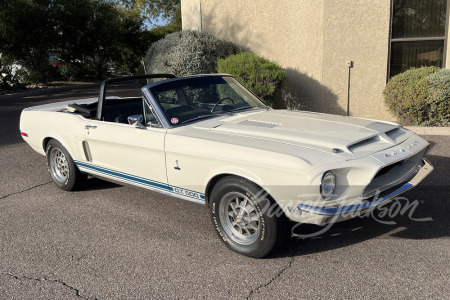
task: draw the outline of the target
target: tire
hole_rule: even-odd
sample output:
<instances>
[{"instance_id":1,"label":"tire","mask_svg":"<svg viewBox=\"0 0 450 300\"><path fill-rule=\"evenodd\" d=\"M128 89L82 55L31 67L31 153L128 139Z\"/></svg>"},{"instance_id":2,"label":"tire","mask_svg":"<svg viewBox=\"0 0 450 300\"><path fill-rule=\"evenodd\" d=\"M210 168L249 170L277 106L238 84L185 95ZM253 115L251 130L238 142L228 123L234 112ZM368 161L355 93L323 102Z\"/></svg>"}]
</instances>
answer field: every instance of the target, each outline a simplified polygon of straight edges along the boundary
<instances>
[{"instance_id":1,"label":"tire","mask_svg":"<svg viewBox=\"0 0 450 300\"><path fill-rule=\"evenodd\" d=\"M82 188L87 180L87 174L82 174L76 166L72 158L68 152L65 148L59 141L53 139L48 142L46 149L47 167L53 181L57 186L63 190L68 191L78 190Z\"/></svg>"},{"instance_id":2,"label":"tire","mask_svg":"<svg viewBox=\"0 0 450 300\"><path fill-rule=\"evenodd\" d=\"M212 223L218 236L227 247L234 251L249 257L257 258L261 258L267 255L274 249L280 247L287 237L288 229L287 220L281 210L265 191L252 182L240 177L232 176L227 176L220 180L214 187L211 193L209 208Z\"/></svg>"}]
</instances>

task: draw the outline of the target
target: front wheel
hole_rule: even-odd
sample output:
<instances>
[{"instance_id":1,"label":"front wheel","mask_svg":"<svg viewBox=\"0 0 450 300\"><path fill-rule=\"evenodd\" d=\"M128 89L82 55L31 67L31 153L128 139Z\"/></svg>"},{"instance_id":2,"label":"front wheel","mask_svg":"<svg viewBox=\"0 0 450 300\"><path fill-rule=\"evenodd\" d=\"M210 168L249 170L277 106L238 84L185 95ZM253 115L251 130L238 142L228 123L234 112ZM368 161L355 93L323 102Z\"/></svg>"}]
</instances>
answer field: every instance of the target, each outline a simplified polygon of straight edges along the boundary
<instances>
[{"instance_id":1,"label":"front wheel","mask_svg":"<svg viewBox=\"0 0 450 300\"><path fill-rule=\"evenodd\" d=\"M239 253L250 257L261 258L267 255L276 247L280 246L287 236L287 221L281 210L270 197L259 187L255 184L245 179L233 176L222 178L215 186L211 194L211 200L209 208L212 222L216 232L221 240L231 249Z\"/></svg>"},{"instance_id":2,"label":"front wheel","mask_svg":"<svg viewBox=\"0 0 450 300\"><path fill-rule=\"evenodd\" d=\"M46 149L47 167L52 179L57 186L62 189L68 191L80 189L84 184L87 178L87 175L80 172L76 166L72 158L66 149L63 147L61 143L54 139L53 139L48 142Z\"/></svg>"}]
</instances>

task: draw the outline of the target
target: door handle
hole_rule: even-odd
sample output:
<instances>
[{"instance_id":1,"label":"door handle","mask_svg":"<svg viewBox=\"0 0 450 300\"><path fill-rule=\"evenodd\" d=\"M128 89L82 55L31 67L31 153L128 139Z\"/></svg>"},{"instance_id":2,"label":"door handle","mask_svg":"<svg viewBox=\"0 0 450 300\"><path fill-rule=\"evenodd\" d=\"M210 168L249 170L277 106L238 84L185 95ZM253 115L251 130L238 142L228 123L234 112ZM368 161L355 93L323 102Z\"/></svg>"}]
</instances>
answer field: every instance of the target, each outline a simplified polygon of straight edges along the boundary
<instances>
[{"instance_id":1,"label":"door handle","mask_svg":"<svg viewBox=\"0 0 450 300\"><path fill-rule=\"evenodd\" d=\"M85 128L87 130L94 129L98 127L94 125L93 125L86 125Z\"/></svg>"}]
</instances>

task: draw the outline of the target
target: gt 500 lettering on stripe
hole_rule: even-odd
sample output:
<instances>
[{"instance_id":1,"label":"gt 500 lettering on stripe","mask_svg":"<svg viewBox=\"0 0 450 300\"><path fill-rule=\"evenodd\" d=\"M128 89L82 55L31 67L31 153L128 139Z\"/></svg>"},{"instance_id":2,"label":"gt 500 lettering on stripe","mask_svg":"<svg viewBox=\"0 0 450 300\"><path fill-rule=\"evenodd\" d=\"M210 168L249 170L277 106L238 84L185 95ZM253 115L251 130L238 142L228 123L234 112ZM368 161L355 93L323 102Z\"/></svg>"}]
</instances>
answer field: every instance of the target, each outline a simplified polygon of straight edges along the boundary
<instances>
[{"instance_id":1,"label":"gt 500 lettering on stripe","mask_svg":"<svg viewBox=\"0 0 450 300\"><path fill-rule=\"evenodd\" d=\"M174 193L175 193L186 196L198 199L202 199L201 195L200 193L187 190L177 187L172 187Z\"/></svg>"}]
</instances>

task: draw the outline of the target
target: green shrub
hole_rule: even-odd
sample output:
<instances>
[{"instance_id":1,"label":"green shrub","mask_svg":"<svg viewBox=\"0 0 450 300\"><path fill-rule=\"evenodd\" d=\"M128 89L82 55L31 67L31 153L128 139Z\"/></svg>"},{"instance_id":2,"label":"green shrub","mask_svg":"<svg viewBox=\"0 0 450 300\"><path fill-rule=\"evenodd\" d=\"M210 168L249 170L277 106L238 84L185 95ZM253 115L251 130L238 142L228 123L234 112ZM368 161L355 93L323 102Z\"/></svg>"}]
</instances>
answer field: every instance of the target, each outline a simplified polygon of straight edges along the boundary
<instances>
[{"instance_id":1,"label":"green shrub","mask_svg":"<svg viewBox=\"0 0 450 300\"><path fill-rule=\"evenodd\" d=\"M396 114L405 125L436 126L449 126L450 122L450 71L441 69L436 67L423 67L421 68L413 68L393 77L388 83L383 91L385 102L390 110Z\"/></svg>"},{"instance_id":2,"label":"green shrub","mask_svg":"<svg viewBox=\"0 0 450 300\"><path fill-rule=\"evenodd\" d=\"M434 126L450 126L450 70L446 69L443 69L433 74L428 77L428 80L431 86L430 89L431 98L429 104L429 120L423 125Z\"/></svg>"},{"instance_id":3,"label":"green shrub","mask_svg":"<svg viewBox=\"0 0 450 300\"><path fill-rule=\"evenodd\" d=\"M261 98L271 107L278 107L281 105L282 91L286 83L286 77L284 69L275 63L263 58L257 56L249 52L243 52L238 54L230 56L224 59L219 59L218 64L218 71L222 73L228 73L234 76L254 92L257 96Z\"/></svg>"},{"instance_id":4,"label":"green shrub","mask_svg":"<svg viewBox=\"0 0 450 300\"><path fill-rule=\"evenodd\" d=\"M233 43L221 40L205 32L193 31L182 31L169 34L164 38L154 43L148 52L145 61L147 73L170 73L181 76L200 74L207 74L216 72L217 60L239 52L239 48Z\"/></svg>"}]
</instances>

